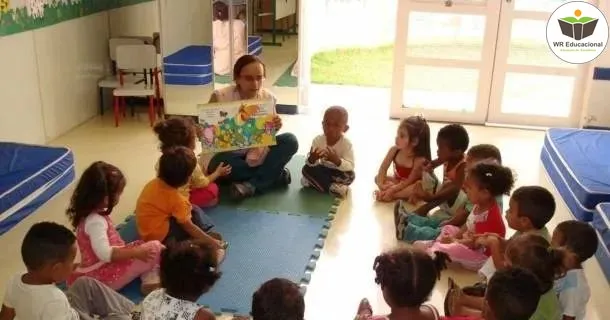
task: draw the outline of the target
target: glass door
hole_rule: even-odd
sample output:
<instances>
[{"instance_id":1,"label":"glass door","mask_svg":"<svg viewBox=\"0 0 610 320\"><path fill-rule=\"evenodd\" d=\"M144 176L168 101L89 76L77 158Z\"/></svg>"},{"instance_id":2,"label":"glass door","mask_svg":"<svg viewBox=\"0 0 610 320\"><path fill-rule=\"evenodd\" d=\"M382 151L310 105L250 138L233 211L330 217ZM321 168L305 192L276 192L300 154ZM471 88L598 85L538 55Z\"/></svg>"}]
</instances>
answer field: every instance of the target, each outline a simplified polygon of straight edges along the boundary
<instances>
[{"instance_id":1,"label":"glass door","mask_svg":"<svg viewBox=\"0 0 610 320\"><path fill-rule=\"evenodd\" d=\"M391 104L391 116L401 118L421 112L428 120L473 123L485 123L491 88L491 80L501 4L500 0L404 0L398 2L396 38L394 50L394 65Z\"/></svg>"},{"instance_id":2,"label":"glass door","mask_svg":"<svg viewBox=\"0 0 610 320\"><path fill-rule=\"evenodd\" d=\"M489 112L487 121L492 123L550 127L555 126L574 127L578 125L583 96L587 65L577 65L566 63L554 55L548 45L546 37L546 24L552 12L568 0L502 0L501 15L496 53L496 62L494 68Z\"/></svg>"}]
</instances>

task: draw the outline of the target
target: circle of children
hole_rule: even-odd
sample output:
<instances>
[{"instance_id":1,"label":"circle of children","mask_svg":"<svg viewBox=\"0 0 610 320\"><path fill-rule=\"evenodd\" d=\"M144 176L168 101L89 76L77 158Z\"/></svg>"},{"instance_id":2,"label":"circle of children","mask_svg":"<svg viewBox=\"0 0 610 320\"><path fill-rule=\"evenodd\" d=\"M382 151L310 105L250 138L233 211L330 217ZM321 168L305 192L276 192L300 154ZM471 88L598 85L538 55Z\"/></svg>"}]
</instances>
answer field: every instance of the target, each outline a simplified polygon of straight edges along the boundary
<instances>
[{"instance_id":1,"label":"circle of children","mask_svg":"<svg viewBox=\"0 0 610 320\"><path fill-rule=\"evenodd\" d=\"M511 169L503 166L498 148L487 144L470 147L466 128L457 124L446 125L439 131L436 141L438 148L436 160L431 158L429 125L423 117L413 116L402 121L398 128L394 146L387 153L375 179L377 201L395 202L394 216L397 238L409 244L379 255L373 262L375 277L391 310L390 315L376 315L365 298L356 309L356 319L399 319L582 320L591 293L581 265L597 251L597 236L590 225L576 221L561 222L550 236L546 228L556 208L552 194L540 186L525 186L512 191L514 179ZM185 119L169 119L157 124L154 129L160 140L162 154L156 166L157 176L144 187L136 205L136 224L141 240L125 244L109 217L120 198L127 181L118 168L105 162L95 162L83 172L66 213L77 233L55 222L37 223L26 233L20 252L28 271L14 277L8 284L0 315L0 320L15 319L156 319L188 320L215 319L214 314L196 303L199 297L209 291L222 275L219 267L228 248L201 208L217 204L219 191L215 181L226 179L239 168L222 162L206 176L194 153L198 132L195 124ZM330 107L323 116L323 134L314 139L303 173L302 186L344 196L354 178L354 159L351 144L344 134L347 130L347 111L340 107ZM305 305L297 283L277 278L266 282L253 294L251 315L254 320L303 320ZM462 288L450 278L443 309L446 317L440 317L436 307L426 303L448 262L479 273L484 281ZM133 304L115 291L140 277L145 298L137 312ZM510 239L505 239L506 229L502 215L505 207L507 225L516 232ZM284 168L289 158L281 166L284 185L290 183L290 173ZM439 185L432 171L443 166L443 181ZM243 182L232 195L253 196L255 192L242 192ZM238 86L241 69L237 62L234 73ZM67 282L68 288L64 293L55 284ZM250 59L250 64L257 62L264 75L264 66L258 59ZM80 265L73 264L78 250L81 255ZM508 206L503 203L502 195L510 195ZM394 173L386 175L392 165Z\"/></svg>"}]
</instances>

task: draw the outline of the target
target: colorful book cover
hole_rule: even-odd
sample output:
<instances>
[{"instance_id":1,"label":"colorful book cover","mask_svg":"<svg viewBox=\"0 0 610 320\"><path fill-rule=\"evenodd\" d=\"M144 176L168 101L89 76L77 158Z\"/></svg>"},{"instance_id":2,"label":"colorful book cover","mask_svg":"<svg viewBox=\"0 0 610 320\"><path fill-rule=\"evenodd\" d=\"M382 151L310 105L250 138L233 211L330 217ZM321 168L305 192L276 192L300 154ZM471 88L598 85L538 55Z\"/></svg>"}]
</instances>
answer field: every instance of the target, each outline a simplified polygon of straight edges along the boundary
<instances>
[{"instance_id":1,"label":"colorful book cover","mask_svg":"<svg viewBox=\"0 0 610 320\"><path fill-rule=\"evenodd\" d=\"M276 145L276 130L273 124L274 111L275 107L272 101L256 100L243 100L239 101L227 102L198 105L198 120L203 132L201 140L202 144L203 153L213 153Z\"/></svg>"}]
</instances>

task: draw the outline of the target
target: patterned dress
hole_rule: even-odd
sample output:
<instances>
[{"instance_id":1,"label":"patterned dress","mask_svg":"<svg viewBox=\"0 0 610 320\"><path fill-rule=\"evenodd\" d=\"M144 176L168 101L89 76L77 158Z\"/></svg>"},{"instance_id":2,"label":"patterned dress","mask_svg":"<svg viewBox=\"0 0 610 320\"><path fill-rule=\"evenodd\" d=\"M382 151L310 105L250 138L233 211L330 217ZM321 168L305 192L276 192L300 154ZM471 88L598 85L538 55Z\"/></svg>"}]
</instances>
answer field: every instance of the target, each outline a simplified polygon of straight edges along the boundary
<instances>
[{"instance_id":1,"label":"patterned dress","mask_svg":"<svg viewBox=\"0 0 610 320\"><path fill-rule=\"evenodd\" d=\"M165 293L165 289L157 289L149 294L142 303L142 307L141 320L193 320L198 312L203 307L194 302L178 299L171 296Z\"/></svg>"}]
</instances>

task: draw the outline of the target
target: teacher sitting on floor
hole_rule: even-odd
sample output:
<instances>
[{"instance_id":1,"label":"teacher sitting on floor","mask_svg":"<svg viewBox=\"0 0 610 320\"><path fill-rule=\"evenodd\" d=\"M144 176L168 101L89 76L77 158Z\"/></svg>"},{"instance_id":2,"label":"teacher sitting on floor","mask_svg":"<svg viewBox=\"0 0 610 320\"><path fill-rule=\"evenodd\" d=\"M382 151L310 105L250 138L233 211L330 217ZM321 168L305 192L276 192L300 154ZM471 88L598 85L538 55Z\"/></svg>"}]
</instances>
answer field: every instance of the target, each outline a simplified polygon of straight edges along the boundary
<instances>
[{"instance_id":1,"label":"teacher sitting on floor","mask_svg":"<svg viewBox=\"0 0 610 320\"><path fill-rule=\"evenodd\" d=\"M243 199L257 194L264 193L275 187L286 186L291 183L291 175L286 166L298 149L298 142L296 136L291 133L284 133L276 136L277 144L273 146L217 153L212 155L202 155L202 167L207 169L207 173L212 173L220 163L229 164L232 169L230 174L222 179L231 183L231 196L235 199ZM234 85L214 91L209 102L223 102L253 99L272 100L275 106L276 100L274 95L262 86L266 73L265 65L258 57L251 55L244 55L237 60L233 69ZM282 119L276 114L274 118L275 129L279 131L282 126Z\"/></svg>"}]
</instances>

